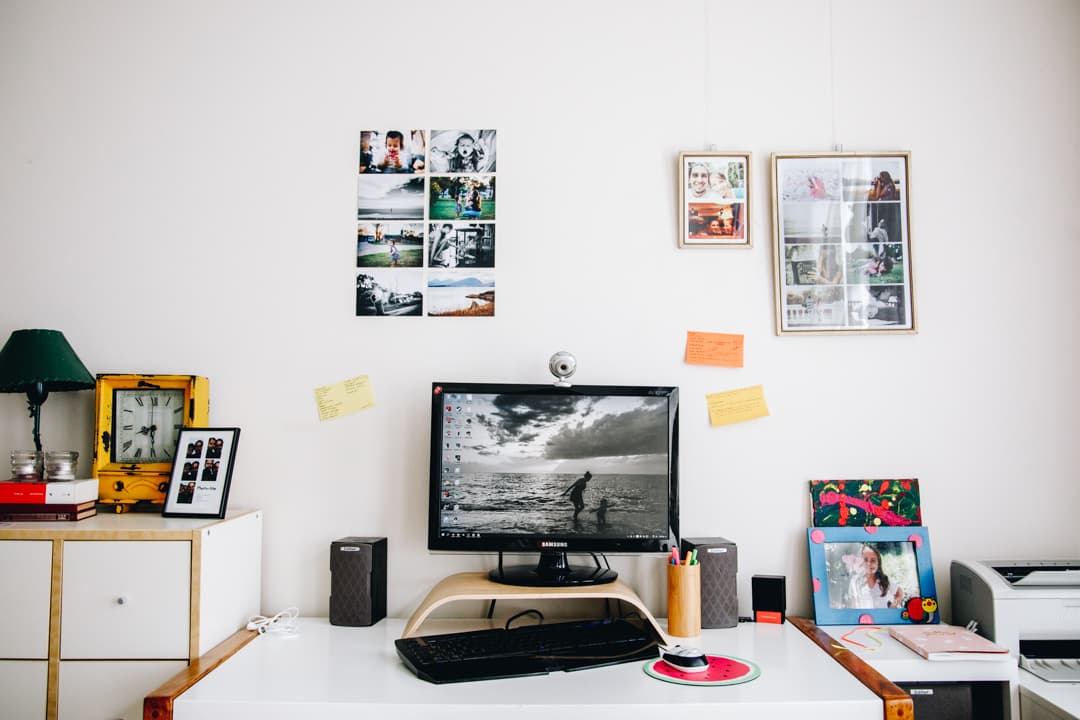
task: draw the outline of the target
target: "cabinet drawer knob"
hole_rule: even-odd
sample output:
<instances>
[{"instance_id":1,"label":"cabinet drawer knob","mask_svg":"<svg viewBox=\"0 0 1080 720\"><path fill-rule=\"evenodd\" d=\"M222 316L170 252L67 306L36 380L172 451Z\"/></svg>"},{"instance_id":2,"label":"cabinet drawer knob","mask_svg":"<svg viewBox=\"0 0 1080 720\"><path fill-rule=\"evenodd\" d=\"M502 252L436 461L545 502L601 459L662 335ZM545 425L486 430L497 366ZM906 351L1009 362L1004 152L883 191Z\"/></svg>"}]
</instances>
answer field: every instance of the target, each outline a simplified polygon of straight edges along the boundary
<instances>
[{"instance_id":1,"label":"cabinet drawer knob","mask_svg":"<svg viewBox=\"0 0 1080 720\"><path fill-rule=\"evenodd\" d=\"M117 597L115 601L117 605L124 605L128 603L128 598L123 595Z\"/></svg>"}]
</instances>

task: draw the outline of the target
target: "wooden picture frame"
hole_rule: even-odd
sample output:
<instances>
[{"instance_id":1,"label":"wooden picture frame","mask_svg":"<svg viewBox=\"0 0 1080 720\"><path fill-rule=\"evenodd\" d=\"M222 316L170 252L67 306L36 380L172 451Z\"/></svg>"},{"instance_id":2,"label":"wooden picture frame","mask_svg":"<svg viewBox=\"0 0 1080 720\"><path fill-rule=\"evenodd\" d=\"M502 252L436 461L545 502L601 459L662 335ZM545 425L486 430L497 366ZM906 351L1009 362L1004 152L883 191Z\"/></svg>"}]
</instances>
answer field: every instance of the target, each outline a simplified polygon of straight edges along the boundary
<instances>
[{"instance_id":1,"label":"wooden picture frame","mask_svg":"<svg viewBox=\"0 0 1080 720\"><path fill-rule=\"evenodd\" d=\"M928 530L924 527L815 527L807 530L815 619L818 625L937 623L939 618ZM882 574L877 574L874 569L875 563Z\"/></svg>"},{"instance_id":2,"label":"wooden picture frame","mask_svg":"<svg viewBox=\"0 0 1080 720\"><path fill-rule=\"evenodd\" d=\"M910 184L910 152L881 152L877 153L772 154L774 277L777 334L870 333L916 333L909 211Z\"/></svg>"},{"instance_id":3,"label":"wooden picture frame","mask_svg":"<svg viewBox=\"0 0 1080 720\"><path fill-rule=\"evenodd\" d=\"M184 428L180 432L162 514L167 517L185 517L224 518L236 455L240 428Z\"/></svg>"},{"instance_id":4,"label":"wooden picture frame","mask_svg":"<svg viewBox=\"0 0 1080 720\"><path fill-rule=\"evenodd\" d=\"M747 152L681 152L678 161L680 222L679 247L751 247L749 190L751 177L751 154Z\"/></svg>"}]
</instances>

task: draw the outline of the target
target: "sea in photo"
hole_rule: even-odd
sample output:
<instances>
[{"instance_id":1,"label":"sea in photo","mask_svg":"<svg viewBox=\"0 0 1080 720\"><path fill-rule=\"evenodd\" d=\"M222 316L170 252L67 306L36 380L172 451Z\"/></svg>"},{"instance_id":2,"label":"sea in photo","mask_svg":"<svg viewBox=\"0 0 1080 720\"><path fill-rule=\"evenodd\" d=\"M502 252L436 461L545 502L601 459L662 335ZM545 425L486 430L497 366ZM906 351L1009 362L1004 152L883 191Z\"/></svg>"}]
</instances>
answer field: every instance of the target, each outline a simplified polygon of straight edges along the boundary
<instances>
[{"instance_id":1,"label":"sea in photo","mask_svg":"<svg viewBox=\"0 0 1080 720\"><path fill-rule=\"evenodd\" d=\"M358 175L358 220L374 220L378 219L395 220L422 220L424 216L424 178L406 175Z\"/></svg>"},{"instance_id":2,"label":"sea in photo","mask_svg":"<svg viewBox=\"0 0 1080 720\"><path fill-rule=\"evenodd\" d=\"M428 281L428 316L493 316L495 311L495 287L493 271L466 271L432 273Z\"/></svg>"}]
</instances>

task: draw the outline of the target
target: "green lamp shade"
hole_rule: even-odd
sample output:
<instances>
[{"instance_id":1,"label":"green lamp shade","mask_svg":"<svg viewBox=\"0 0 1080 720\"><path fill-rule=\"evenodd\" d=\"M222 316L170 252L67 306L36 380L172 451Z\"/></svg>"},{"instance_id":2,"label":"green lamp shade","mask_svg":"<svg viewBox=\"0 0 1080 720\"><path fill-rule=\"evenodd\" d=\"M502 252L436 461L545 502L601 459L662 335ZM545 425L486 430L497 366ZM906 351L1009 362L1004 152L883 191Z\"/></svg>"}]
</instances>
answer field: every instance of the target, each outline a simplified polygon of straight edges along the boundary
<instances>
[{"instance_id":1,"label":"green lamp shade","mask_svg":"<svg viewBox=\"0 0 1080 720\"><path fill-rule=\"evenodd\" d=\"M69 391L95 388L95 380L60 331L43 329L24 329L14 331L0 352L0 392L34 392L39 383L45 391Z\"/></svg>"}]
</instances>

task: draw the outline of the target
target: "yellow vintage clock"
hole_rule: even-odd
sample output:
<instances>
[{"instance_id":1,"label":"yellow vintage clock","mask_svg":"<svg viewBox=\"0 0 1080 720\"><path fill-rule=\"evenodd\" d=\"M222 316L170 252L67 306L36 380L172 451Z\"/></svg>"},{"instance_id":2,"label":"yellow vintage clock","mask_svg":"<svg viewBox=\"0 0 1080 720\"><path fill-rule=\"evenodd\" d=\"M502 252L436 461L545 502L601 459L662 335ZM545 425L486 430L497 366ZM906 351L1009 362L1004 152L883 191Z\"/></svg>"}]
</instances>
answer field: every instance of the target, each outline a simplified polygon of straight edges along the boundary
<instances>
[{"instance_id":1,"label":"yellow vintage clock","mask_svg":"<svg viewBox=\"0 0 1080 720\"><path fill-rule=\"evenodd\" d=\"M159 510L163 504L181 427L207 427L209 419L209 380L195 375L98 374L96 381L96 412L94 470L99 480L99 503L114 505L117 513L133 509Z\"/></svg>"}]
</instances>

